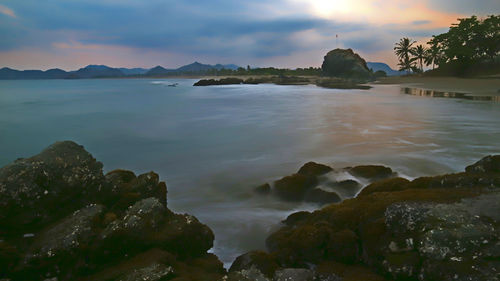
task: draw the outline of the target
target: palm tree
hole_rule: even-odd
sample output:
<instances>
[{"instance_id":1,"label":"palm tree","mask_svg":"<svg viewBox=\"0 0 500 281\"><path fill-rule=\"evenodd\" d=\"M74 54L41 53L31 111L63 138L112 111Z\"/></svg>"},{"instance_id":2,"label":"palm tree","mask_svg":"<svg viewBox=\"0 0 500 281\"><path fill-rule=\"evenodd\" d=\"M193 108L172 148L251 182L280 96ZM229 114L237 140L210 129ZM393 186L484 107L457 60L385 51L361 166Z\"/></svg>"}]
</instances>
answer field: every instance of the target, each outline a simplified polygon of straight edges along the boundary
<instances>
[{"instance_id":1,"label":"palm tree","mask_svg":"<svg viewBox=\"0 0 500 281\"><path fill-rule=\"evenodd\" d=\"M427 49L422 45L418 45L414 48L413 48L410 50L412 55L414 56L415 60L418 60L419 62L420 67L420 71L423 72L423 62L426 57L426 55Z\"/></svg>"},{"instance_id":2,"label":"palm tree","mask_svg":"<svg viewBox=\"0 0 500 281\"><path fill-rule=\"evenodd\" d=\"M435 69L435 64L439 64L437 63L442 59L442 55L441 50L437 45L432 45L431 47L427 49L424 61L427 66L432 64L432 69Z\"/></svg>"},{"instance_id":3,"label":"palm tree","mask_svg":"<svg viewBox=\"0 0 500 281\"><path fill-rule=\"evenodd\" d=\"M395 53L397 56L399 60L398 66L400 66L400 71L403 71L406 70L408 74L410 71L414 69L414 59L409 57L411 53L412 55L413 44L417 42L410 39L405 37L405 38L400 39L400 42L396 43L394 49Z\"/></svg>"},{"instance_id":4,"label":"palm tree","mask_svg":"<svg viewBox=\"0 0 500 281\"><path fill-rule=\"evenodd\" d=\"M396 43L394 49L395 53L399 59L404 61L406 59L410 56L413 44L417 42L410 39L405 37L405 38L400 39L400 42Z\"/></svg>"},{"instance_id":5,"label":"palm tree","mask_svg":"<svg viewBox=\"0 0 500 281\"><path fill-rule=\"evenodd\" d=\"M405 58L400 60L398 64L399 68L399 71L406 71L408 75L411 71L413 71L417 70L415 63L416 58L413 58L407 57Z\"/></svg>"}]
</instances>

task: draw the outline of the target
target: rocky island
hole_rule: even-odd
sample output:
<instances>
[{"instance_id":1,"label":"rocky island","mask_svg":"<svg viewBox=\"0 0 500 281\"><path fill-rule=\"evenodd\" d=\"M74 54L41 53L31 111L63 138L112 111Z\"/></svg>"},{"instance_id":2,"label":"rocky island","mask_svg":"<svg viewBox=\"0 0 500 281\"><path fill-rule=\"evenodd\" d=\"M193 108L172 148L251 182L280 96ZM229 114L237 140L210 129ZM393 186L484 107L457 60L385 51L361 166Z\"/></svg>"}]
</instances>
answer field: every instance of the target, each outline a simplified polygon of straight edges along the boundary
<instances>
[{"instance_id":1,"label":"rocky island","mask_svg":"<svg viewBox=\"0 0 500 281\"><path fill-rule=\"evenodd\" d=\"M192 86L236 85L239 84L256 84L269 83L279 85L304 85L311 84L326 88L343 89L356 89L367 90L372 87L364 84L376 78L378 74L373 72L369 69L365 60L351 49L336 49L327 53L324 59L321 69L321 76L288 76L284 75L274 76L258 76L246 78L244 77L228 77L220 79L201 79Z\"/></svg>"},{"instance_id":2,"label":"rocky island","mask_svg":"<svg viewBox=\"0 0 500 281\"><path fill-rule=\"evenodd\" d=\"M190 215L173 213L167 206L167 188L154 171L137 176L132 171L118 170L103 174L101 164L79 145L70 141L55 143L31 158L20 159L0 169L0 280L275 280L279 281L312 280L320 281L343 280L500 280L500 156L487 156L459 173L409 180L400 178L388 167L369 165L344 168L347 172L373 182L362 189L358 182L343 183L345 188L354 190L351 199L329 197L317 190L321 177L336 170L328 166L312 162L305 164L297 173L257 188L261 194L274 194L284 200L331 198L325 201L315 200L328 205L316 211L294 213L282 222L282 227L267 238L267 251L252 251L238 257L227 272L215 255L207 252L213 245L214 235L211 229Z\"/></svg>"}]
</instances>

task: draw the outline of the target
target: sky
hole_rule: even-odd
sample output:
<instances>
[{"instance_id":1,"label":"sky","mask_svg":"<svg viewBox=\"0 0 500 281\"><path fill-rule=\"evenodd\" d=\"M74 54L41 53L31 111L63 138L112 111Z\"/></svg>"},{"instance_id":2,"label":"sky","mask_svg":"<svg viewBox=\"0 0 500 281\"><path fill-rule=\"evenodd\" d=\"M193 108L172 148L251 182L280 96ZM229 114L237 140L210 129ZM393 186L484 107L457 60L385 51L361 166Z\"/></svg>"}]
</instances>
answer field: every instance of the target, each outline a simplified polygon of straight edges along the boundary
<instances>
[{"instance_id":1,"label":"sky","mask_svg":"<svg viewBox=\"0 0 500 281\"><path fill-rule=\"evenodd\" d=\"M219 63L258 67L268 66L294 68L299 67L320 66L324 55L330 50L337 48L351 48L368 61L386 63L395 68L398 61L393 53L394 43L404 36L425 43L431 36L445 32L456 19L474 15L483 16L500 13L500 3L496 0L276 0L98 0L0 0L0 67L9 67L17 69L44 69L58 68L73 70L91 64L103 64L115 67L143 67L148 68L161 65L167 68L174 68L197 61L212 64Z\"/></svg>"}]
</instances>

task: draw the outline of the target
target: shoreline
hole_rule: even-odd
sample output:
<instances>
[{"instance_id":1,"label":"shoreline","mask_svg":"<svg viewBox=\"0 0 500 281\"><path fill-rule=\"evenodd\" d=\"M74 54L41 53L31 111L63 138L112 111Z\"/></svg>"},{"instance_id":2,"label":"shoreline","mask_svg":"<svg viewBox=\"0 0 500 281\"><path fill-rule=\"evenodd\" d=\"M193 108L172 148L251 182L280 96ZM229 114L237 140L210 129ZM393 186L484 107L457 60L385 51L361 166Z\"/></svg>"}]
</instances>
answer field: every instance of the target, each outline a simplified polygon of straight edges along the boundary
<instances>
[{"instance_id":1,"label":"shoreline","mask_svg":"<svg viewBox=\"0 0 500 281\"><path fill-rule=\"evenodd\" d=\"M407 77L395 76L391 76L382 78L369 84L376 85L401 85L402 87L424 89L422 90L462 93L471 96L492 96L496 97L500 96L500 79L496 78L467 78L445 77L425 77L411 76Z\"/></svg>"}]
</instances>

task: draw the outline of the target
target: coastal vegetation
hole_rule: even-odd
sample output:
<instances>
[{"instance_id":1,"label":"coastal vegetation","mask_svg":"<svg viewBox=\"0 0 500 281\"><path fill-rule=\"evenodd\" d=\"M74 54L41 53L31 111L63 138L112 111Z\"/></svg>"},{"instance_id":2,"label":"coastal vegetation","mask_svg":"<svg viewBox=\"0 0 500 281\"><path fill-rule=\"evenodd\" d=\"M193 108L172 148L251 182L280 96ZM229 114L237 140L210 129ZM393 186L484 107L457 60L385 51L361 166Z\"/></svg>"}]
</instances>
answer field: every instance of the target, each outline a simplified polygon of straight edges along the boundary
<instances>
[{"instance_id":1,"label":"coastal vegetation","mask_svg":"<svg viewBox=\"0 0 500 281\"><path fill-rule=\"evenodd\" d=\"M432 70L428 74L457 76L475 74L496 74L500 68L500 15L491 15L481 20L475 16L458 19L458 23L452 25L447 32L438 35L434 35L427 43L428 48L420 44L415 46L416 41L406 37L395 44L394 51L399 60L399 70L408 72L419 73L424 72L424 64L428 66L432 65ZM434 66L438 66L437 70Z\"/></svg>"}]
</instances>

